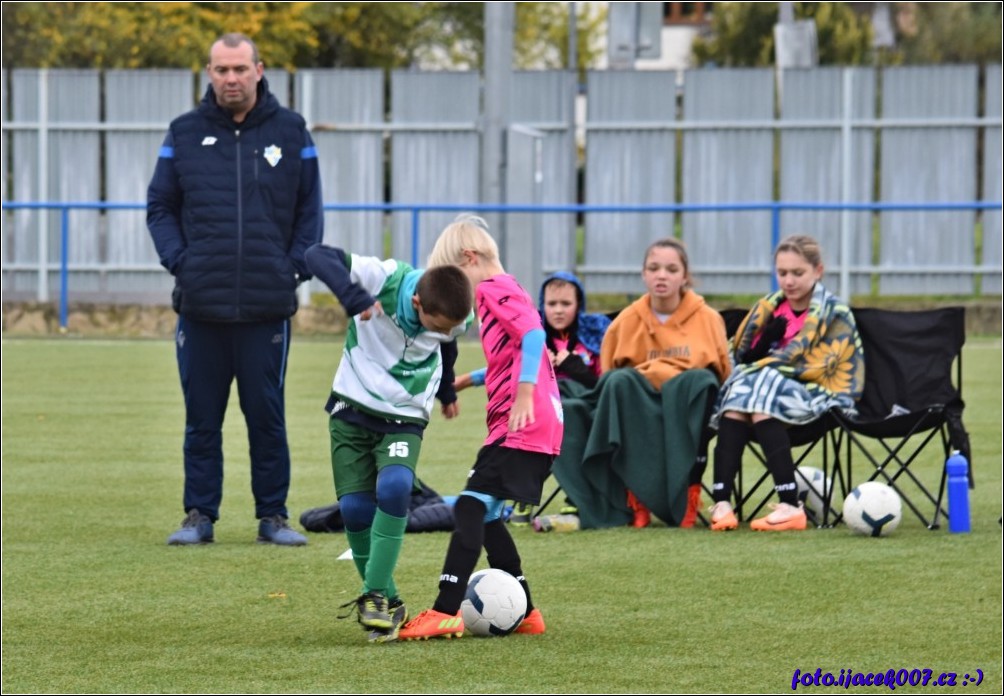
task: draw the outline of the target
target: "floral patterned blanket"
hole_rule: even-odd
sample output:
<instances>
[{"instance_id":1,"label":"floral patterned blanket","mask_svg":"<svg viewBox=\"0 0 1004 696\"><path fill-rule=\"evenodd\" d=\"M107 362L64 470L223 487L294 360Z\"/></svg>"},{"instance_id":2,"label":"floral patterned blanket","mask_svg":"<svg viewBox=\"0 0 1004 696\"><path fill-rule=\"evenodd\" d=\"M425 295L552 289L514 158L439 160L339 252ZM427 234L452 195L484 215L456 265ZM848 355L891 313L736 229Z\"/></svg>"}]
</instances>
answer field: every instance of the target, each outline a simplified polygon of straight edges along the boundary
<instances>
[{"instance_id":1,"label":"floral patterned blanket","mask_svg":"<svg viewBox=\"0 0 1004 696\"><path fill-rule=\"evenodd\" d=\"M814 420L831 408L839 408L850 414L855 413L855 403L864 390L865 363L861 340L850 308L817 282L803 328L787 345L750 364L735 364L731 377L722 385L711 423L715 428L722 413L729 410L750 413L765 413L790 424L801 424ZM736 332L731 345L733 362L745 353L784 298L783 292L777 291L759 300L743 320Z\"/></svg>"}]
</instances>

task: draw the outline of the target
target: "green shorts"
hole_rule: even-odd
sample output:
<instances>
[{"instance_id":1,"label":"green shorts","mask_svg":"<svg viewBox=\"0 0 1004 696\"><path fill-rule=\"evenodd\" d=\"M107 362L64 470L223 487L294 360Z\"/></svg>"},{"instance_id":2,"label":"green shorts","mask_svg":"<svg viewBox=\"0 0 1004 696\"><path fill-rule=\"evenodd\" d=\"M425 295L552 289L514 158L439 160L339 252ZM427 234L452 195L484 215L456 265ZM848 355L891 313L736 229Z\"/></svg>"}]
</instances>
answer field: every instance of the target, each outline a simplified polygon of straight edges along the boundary
<instances>
[{"instance_id":1,"label":"green shorts","mask_svg":"<svg viewBox=\"0 0 1004 696\"><path fill-rule=\"evenodd\" d=\"M422 442L421 436L409 433L382 433L369 430L336 418L330 418L329 423L332 469L337 499L346 494L376 490L377 475L380 469L392 464L403 465L415 473ZM415 476L416 488L419 481Z\"/></svg>"}]
</instances>

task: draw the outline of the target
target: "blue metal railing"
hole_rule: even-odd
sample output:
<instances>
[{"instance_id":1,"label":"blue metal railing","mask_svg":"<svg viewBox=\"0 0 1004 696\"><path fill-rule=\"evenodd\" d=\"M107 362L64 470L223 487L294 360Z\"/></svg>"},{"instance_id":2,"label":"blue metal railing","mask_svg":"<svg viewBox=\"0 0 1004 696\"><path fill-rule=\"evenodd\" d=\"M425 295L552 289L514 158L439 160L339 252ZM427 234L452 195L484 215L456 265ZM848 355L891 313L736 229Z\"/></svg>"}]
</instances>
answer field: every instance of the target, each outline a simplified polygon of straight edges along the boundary
<instances>
[{"instance_id":1,"label":"blue metal railing","mask_svg":"<svg viewBox=\"0 0 1004 696\"><path fill-rule=\"evenodd\" d=\"M425 212L520 213L644 213L731 212L771 211L771 248L776 247L780 240L781 212L786 211L837 211L860 212L913 211L1002 210L1002 202L971 201L967 202L900 203L825 203L803 202L760 202L713 204L663 204L607 205L574 204L556 205L452 204L357 203L324 204L325 212L363 211L374 212L406 212L411 214L411 264L419 267L420 230L420 215ZM68 287L69 211L74 210L146 210L146 203L90 202L2 202L2 210L58 210L60 214L60 288L59 313L60 329L67 327ZM45 260L40 262L40 274L45 272ZM847 262L842 258L842 267L847 268ZM848 286L842 279L841 288Z\"/></svg>"}]
</instances>

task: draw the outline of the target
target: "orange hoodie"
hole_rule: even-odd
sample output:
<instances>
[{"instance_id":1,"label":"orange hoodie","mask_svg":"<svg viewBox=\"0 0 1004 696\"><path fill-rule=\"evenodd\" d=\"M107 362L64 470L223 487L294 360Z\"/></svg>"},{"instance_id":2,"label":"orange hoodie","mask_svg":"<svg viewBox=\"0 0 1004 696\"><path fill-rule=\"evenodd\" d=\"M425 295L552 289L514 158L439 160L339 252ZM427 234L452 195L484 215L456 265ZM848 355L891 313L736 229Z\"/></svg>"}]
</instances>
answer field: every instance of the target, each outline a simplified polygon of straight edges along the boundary
<instances>
[{"instance_id":1,"label":"orange hoodie","mask_svg":"<svg viewBox=\"0 0 1004 696\"><path fill-rule=\"evenodd\" d=\"M620 312L609 327L602 342L600 359L602 372L621 367L635 367L657 390L666 381L685 370L697 368L708 368L715 372L721 383L732 372L724 322L720 314L706 304L703 297L689 290L683 294L680 304L663 325L652 311L650 297L647 293Z\"/></svg>"}]
</instances>

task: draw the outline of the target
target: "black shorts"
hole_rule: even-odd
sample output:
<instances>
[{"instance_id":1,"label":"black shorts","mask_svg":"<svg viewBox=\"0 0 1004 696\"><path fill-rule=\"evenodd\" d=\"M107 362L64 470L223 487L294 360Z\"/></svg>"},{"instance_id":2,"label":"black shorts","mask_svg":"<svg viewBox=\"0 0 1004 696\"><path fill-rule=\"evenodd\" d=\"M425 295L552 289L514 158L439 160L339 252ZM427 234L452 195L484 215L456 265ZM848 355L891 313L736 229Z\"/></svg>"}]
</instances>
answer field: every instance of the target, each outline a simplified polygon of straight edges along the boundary
<instances>
[{"instance_id":1,"label":"black shorts","mask_svg":"<svg viewBox=\"0 0 1004 696\"><path fill-rule=\"evenodd\" d=\"M494 443L481 448L477 456L474 466L465 486L465 490L491 495L502 500L508 500L535 505L539 504L543 485L549 475L554 456L544 453L508 448Z\"/></svg>"}]
</instances>

